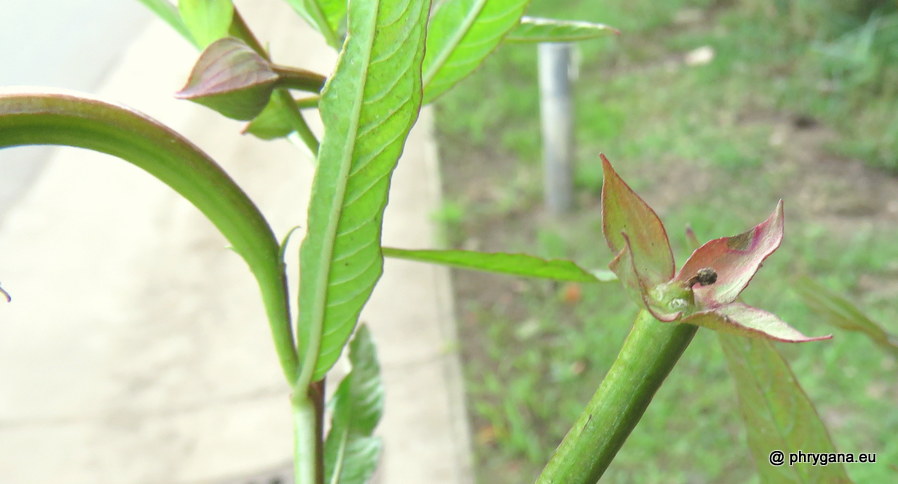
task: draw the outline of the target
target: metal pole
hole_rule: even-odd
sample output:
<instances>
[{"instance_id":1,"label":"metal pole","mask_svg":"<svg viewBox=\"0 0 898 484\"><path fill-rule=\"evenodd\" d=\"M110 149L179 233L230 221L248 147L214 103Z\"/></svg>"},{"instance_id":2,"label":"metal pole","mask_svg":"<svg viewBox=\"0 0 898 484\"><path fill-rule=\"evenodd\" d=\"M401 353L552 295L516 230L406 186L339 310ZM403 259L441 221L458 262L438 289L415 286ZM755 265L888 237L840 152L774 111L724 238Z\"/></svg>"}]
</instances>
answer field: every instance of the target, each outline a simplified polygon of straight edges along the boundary
<instances>
[{"instance_id":1,"label":"metal pole","mask_svg":"<svg viewBox=\"0 0 898 484\"><path fill-rule=\"evenodd\" d=\"M544 194L546 206L552 214L559 215L572 209L573 205L573 162L574 148L573 125L573 110L570 73L571 69L572 45L565 43L539 43L538 50L541 119L544 165Z\"/></svg>"}]
</instances>

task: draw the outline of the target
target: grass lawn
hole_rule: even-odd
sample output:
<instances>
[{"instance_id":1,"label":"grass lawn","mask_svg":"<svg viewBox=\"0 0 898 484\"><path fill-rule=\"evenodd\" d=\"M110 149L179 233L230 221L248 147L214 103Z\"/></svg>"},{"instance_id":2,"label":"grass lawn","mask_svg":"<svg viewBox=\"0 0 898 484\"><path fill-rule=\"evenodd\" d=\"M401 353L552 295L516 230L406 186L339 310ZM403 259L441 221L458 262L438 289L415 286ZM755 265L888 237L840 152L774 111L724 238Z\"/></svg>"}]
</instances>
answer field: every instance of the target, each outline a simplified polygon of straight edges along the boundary
<instances>
[{"instance_id":1,"label":"grass lawn","mask_svg":"<svg viewBox=\"0 0 898 484\"><path fill-rule=\"evenodd\" d=\"M557 220L542 211L539 123L535 45L504 46L478 72L438 101L438 129L446 193L446 205L436 216L445 224L447 245L478 250L519 251L573 259L589 267L605 267L611 257L602 237L598 201L601 182L600 151L607 155L624 178L656 208L669 230L678 263L689 255L682 229L690 223L701 240L739 233L764 219L782 197L786 208L786 238L744 295L747 303L772 311L808 335L836 333L831 342L779 346L827 424L840 452L876 452L877 465L847 465L856 482L898 482L898 363L861 336L825 327L789 288L795 276L804 274L853 298L871 316L898 334L898 61L898 6L893 2L669 1L621 0L557 2L535 0L528 14L604 22L622 29L622 36L580 44L581 64L576 88L576 212ZM531 482L609 368L636 312L619 285L565 285L456 271L455 287L479 482L493 484ZM758 483L748 451L732 383L714 333L701 330L604 477L614 483ZM686 53L707 46L715 52L710 64L688 65ZM859 4L880 4L872 14Z\"/></svg>"}]
</instances>

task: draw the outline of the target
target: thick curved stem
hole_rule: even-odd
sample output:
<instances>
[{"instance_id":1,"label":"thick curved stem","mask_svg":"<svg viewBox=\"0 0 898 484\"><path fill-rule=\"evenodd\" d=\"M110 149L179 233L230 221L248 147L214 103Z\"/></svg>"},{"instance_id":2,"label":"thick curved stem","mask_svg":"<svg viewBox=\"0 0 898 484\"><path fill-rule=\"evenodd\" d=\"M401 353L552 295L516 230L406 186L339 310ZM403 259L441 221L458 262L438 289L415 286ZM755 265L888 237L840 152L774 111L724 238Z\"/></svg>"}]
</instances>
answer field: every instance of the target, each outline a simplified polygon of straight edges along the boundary
<instances>
[{"instance_id":1,"label":"thick curved stem","mask_svg":"<svg viewBox=\"0 0 898 484\"><path fill-rule=\"evenodd\" d=\"M595 394L553 455L538 479L537 484L593 484L598 481L643 414L654 395L694 336L698 326L675 323L662 323L653 318L646 310L642 310L637 317L620 353Z\"/></svg>"}]
</instances>

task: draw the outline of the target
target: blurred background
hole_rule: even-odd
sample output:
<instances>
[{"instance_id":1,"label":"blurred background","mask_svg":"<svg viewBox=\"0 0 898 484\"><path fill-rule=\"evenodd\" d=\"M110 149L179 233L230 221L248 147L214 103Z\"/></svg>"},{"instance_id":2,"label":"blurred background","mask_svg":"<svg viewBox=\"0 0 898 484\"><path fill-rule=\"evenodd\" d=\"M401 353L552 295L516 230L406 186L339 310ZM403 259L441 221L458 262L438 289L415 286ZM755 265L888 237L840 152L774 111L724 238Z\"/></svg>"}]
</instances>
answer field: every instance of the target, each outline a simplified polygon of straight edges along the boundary
<instances>
[{"instance_id":1,"label":"blurred background","mask_svg":"<svg viewBox=\"0 0 898 484\"><path fill-rule=\"evenodd\" d=\"M536 47L529 45L502 46L479 71L437 102L438 132L446 196L438 217L445 226L444 242L453 247L483 250L533 252L543 256L572 258L588 267L605 268L611 257L601 233L599 206L602 167L597 154L605 152L622 176L656 209L667 227L679 264L691 253L683 234L689 223L701 241L742 232L767 217L780 197L785 200L786 234L784 244L766 263L744 295L746 302L774 312L806 334L836 333L832 342L779 346L826 423L840 452L877 452L878 464L847 466L855 482L889 482L898 479L898 364L865 336L828 327L791 288L802 274L849 298L894 334L898 327L898 2L865 0L602 0L567 1L533 0L528 15L602 22L621 29L621 36L579 43L579 76L574 85L575 131L574 211L556 218L543 209ZM636 310L616 285L557 284L456 271L454 280L479 483L530 482L597 386L618 351ZM606 474L609 483L757 483L733 387L714 333L701 330Z\"/></svg>"},{"instance_id":2,"label":"blurred background","mask_svg":"<svg viewBox=\"0 0 898 484\"><path fill-rule=\"evenodd\" d=\"M898 361L862 335L833 329L807 307L792 287L804 275L847 297L893 333L898 331L898 4L893 0L572 0L533 0L528 15L603 22L622 30L620 36L578 43L578 76L574 86L575 132L574 210L558 217L543 209L536 46L503 45L480 69L437 102L437 121L445 199L433 217L442 224L444 245L468 249L521 252L574 259L587 267L604 268L611 257L602 238L599 211L601 168L598 153L606 153L623 177L660 213L680 263L691 253L682 232L689 223L701 240L739 233L766 218L780 197L786 201L786 239L743 296L747 302L774 312L808 335L836 333L832 342L779 346L827 425L840 452L876 452L878 464L847 466L856 483L898 480ZM287 457L290 436L275 433L283 428L282 387L270 360L259 361L257 348L268 349L267 336L256 327L209 343L204 339L232 326L241 330L259 311L249 302L256 294L241 265L211 229L175 249L168 235L203 224L189 206L183 209L142 173L121 173L129 182L100 193L89 183L50 211L47 220L6 223L5 209L37 180L44 148L4 149L0 187L0 223L18 243L4 242L4 277L21 273L4 325L15 338L0 342L4 355L27 362L48 377L39 381L23 368L0 368L10 391L0 395L0 403L18 412L0 422L4 448L38 457L28 464L38 476L48 456L68 455L66 466L92 468L116 483L120 466L149 482L169 482L173 474L197 480L209 467L235 473L245 462L222 467L228 453L274 464ZM456 310L479 483L531 482L595 389L617 353L636 311L617 285L558 284L455 271ZM605 476L615 483L757 483L731 380L714 334L702 330ZM0 85L37 84L93 91L152 16L136 1L54 1L31 4L1 0L4 21L0 34ZM131 65L148 65L114 91L125 94L138 80L149 86L141 97L118 97L166 121L168 110L191 109L169 99L196 55L166 27L166 45L151 45L134 55L156 52L160 59L130 58ZM132 341L141 351L117 351L111 342L62 325L41 329L15 310L43 304L42 292L61 297L45 321L81 319ZM231 164L256 199L273 190L269 181L257 177L261 163L280 174L296 155L290 146L275 155L250 156L259 165ZM86 160L41 190L51 194L75 177L103 179L111 166ZM63 216L72 199L102 224L103 244ZM187 297L217 270L236 275L245 285L208 288L209 302ZM238 408L245 421L193 410L210 395ZM136 186L164 208L112 207L108 200L133 195ZM116 404L107 407L76 378L87 369L110 376L96 392ZM219 159L235 149L215 134L193 139ZM47 351L67 362L25 353L23 340L40 346L49 330L59 339ZM95 426L118 437L90 450L82 437ZM95 246L108 267L98 276L90 255L66 247ZM125 287L127 297L110 305L109 295L90 292L90 287ZM155 468L120 461L121 452L156 458ZM218 118L201 110L188 114L194 125L212 126ZM244 435L273 434L267 454ZM202 441L185 437L175 429L193 421ZM270 208L299 205L292 192L272 201ZM188 362L207 370L198 381L183 374ZM294 211L278 218L279 234L295 224ZM193 467L157 464L208 455ZM39 257L27 261L12 248L30 246ZM85 431L73 416L78 410L93 419ZM174 316L196 323L194 332L184 332ZM129 271L156 275L139 284ZM81 303L94 306L92 314L71 308ZM128 245L153 249L116 254ZM74 403L44 397L74 394ZM155 310L134 315L139 301ZM216 127L232 133L240 128L226 123ZM24 431L36 428L38 436L23 440ZM218 255L196 257L201 246ZM39 434L61 426L67 434ZM159 65L172 72L158 80ZM127 363L109 369L110 359Z\"/></svg>"},{"instance_id":3,"label":"blurred background","mask_svg":"<svg viewBox=\"0 0 898 484\"><path fill-rule=\"evenodd\" d=\"M152 13L136 1L103 0L22 2L11 0L0 0L3 27L0 31L0 86L47 86L79 90L89 92L96 89L126 50L134 38L153 17ZM4 152L3 175L0 179L0 223L9 206L28 188L50 152L50 148L25 147ZM89 18L91 28L84 28Z\"/></svg>"}]
</instances>

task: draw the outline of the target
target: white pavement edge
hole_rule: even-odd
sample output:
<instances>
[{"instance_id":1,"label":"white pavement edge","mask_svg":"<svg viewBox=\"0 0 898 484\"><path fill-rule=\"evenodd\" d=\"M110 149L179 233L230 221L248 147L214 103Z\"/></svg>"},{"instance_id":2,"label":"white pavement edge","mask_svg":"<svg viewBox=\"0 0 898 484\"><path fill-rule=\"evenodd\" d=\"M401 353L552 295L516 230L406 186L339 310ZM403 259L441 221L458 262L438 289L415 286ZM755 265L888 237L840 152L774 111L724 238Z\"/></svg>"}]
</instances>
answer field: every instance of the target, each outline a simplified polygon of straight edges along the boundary
<instances>
[{"instance_id":1,"label":"white pavement edge","mask_svg":"<svg viewBox=\"0 0 898 484\"><path fill-rule=\"evenodd\" d=\"M84 150L57 149L45 172L0 226L0 279L15 298L13 304L0 307L0 465L0 482L123 483L157 484L210 482L279 465L289 460L292 448L287 392L276 363L254 283L241 260L225 248L226 242L195 209L154 179L130 166ZM372 327L381 358L387 394L386 411L379 430L385 441L385 450L378 483L472 483L469 435L464 409L448 270L423 264L387 260L384 277L361 318ZM183 133L224 166L267 214L278 236L304 222L311 171L307 162L286 142L265 143L235 135L241 126L202 108L170 98L184 80L196 53L157 21L143 33L97 95L136 107ZM423 111L395 175L385 222L384 243L406 247L433 247L435 230L430 217L441 201L430 111ZM330 72L334 56L282 2L242 2L242 11L279 60Z\"/></svg>"}]
</instances>

